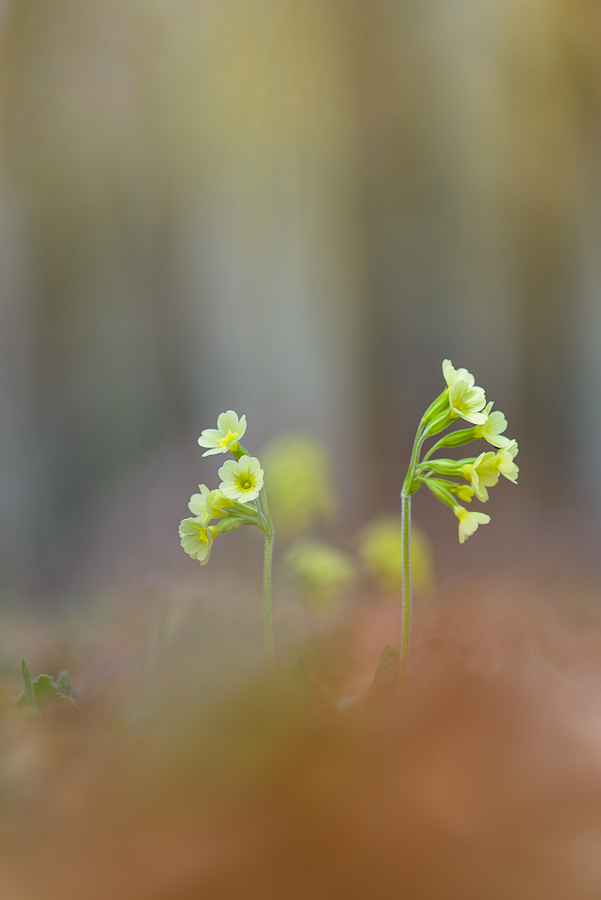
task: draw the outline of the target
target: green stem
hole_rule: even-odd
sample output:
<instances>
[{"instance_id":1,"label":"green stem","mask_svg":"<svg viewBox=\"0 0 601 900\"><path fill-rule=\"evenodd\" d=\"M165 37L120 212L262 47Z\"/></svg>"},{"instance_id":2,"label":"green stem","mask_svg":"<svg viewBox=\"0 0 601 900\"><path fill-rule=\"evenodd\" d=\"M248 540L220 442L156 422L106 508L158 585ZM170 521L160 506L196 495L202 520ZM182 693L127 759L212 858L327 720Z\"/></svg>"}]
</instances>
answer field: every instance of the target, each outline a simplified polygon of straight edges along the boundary
<instances>
[{"instance_id":1,"label":"green stem","mask_svg":"<svg viewBox=\"0 0 601 900\"><path fill-rule=\"evenodd\" d=\"M402 690L405 683L408 664L411 624L412 604L411 550L411 496L403 491L401 495L402 505L401 523L402 539L402 612L400 661L399 670L400 686Z\"/></svg>"},{"instance_id":2,"label":"green stem","mask_svg":"<svg viewBox=\"0 0 601 900\"><path fill-rule=\"evenodd\" d=\"M265 490L263 489L261 495L264 512L264 526L265 544L264 567L264 624L266 695L269 702L274 702L276 693L275 684L274 638L273 629L272 600L272 568L274 533L273 525L270 516Z\"/></svg>"}]
</instances>

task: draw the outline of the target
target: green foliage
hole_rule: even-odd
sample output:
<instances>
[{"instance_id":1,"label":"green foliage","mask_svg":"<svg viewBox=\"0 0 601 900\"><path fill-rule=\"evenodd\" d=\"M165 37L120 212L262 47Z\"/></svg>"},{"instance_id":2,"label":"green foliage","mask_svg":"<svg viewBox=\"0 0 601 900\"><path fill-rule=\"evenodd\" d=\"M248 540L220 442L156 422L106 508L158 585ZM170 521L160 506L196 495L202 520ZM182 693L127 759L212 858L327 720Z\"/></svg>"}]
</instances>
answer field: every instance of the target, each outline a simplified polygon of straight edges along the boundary
<instances>
[{"instance_id":1,"label":"green foliage","mask_svg":"<svg viewBox=\"0 0 601 900\"><path fill-rule=\"evenodd\" d=\"M22 671L24 683L24 690L22 695L24 699L24 703L18 704L26 706L30 709L37 710L38 708L34 693L30 674L27 666L25 660L22 660Z\"/></svg>"},{"instance_id":2,"label":"green foliage","mask_svg":"<svg viewBox=\"0 0 601 900\"><path fill-rule=\"evenodd\" d=\"M314 690L303 654L298 654L290 665L285 691L285 705L291 708L298 710L306 709L314 703L315 699Z\"/></svg>"},{"instance_id":3,"label":"green foliage","mask_svg":"<svg viewBox=\"0 0 601 900\"><path fill-rule=\"evenodd\" d=\"M375 685L388 677L398 667L400 659L399 651L390 645L386 645L380 656L376 670L373 683Z\"/></svg>"},{"instance_id":4,"label":"green foliage","mask_svg":"<svg viewBox=\"0 0 601 900\"><path fill-rule=\"evenodd\" d=\"M68 673L64 671L60 673L56 683L48 674L41 674L32 682L28 667L23 659L22 666L24 689L14 702L14 706L33 715L42 713L47 707L54 703L67 704L76 707L81 707L81 700Z\"/></svg>"}]
</instances>

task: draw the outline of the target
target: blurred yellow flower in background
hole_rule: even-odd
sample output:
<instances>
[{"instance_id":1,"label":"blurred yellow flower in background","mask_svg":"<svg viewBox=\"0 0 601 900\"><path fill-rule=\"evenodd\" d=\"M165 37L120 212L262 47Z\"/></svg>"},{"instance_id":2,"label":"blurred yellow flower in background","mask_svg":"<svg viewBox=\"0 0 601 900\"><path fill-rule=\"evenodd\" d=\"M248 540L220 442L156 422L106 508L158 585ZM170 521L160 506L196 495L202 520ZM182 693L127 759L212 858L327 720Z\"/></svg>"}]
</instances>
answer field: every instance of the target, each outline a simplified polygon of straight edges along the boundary
<instances>
[{"instance_id":1,"label":"blurred yellow flower in background","mask_svg":"<svg viewBox=\"0 0 601 900\"><path fill-rule=\"evenodd\" d=\"M359 553L366 568L382 589L388 592L398 592L402 579L402 547L400 518L396 517L384 517L375 520L368 524L359 535ZM414 583L418 588L427 589L431 586L433 578L432 556L428 539L414 527L412 534L411 563Z\"/></svg>"},{"instance_id":2,"label":"blurred yellow flower in background","mask_svg":"<svg viewBox=\"0 0 601 900\"><path fill-rule=\"evenodd\" d=\"M339 602L342 591L351 584L355 577L355 567L347 555L323 542L313 541L302 541L292 546L285 559L285 564L311 607L318 612L328 612L333 610Z\"/></svg>"},{"instance_id":3,"label":"blurred yellow flower in background","mask_svg":"<svg viewBox=\"0 0 601 900\"><path fill-rule=\"evenodd\" d=\"M327 450L319 441L303 434L287 434L275 439L261 453L262 463L268 479L270 511L278 534L292 535L305 533L316 520L330 518L335 511L337 505L330 477Z\"/></svg>"}]
</instances>

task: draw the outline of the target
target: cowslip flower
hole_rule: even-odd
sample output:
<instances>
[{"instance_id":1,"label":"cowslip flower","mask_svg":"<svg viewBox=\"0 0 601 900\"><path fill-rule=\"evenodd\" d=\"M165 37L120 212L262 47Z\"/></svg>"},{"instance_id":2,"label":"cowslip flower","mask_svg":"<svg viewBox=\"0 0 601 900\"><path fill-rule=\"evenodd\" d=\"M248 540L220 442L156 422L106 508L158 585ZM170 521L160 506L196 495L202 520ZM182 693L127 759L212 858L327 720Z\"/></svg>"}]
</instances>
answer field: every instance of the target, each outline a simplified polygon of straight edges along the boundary
<instances>
[{"instance_id":1,"label":"cowslip flower","mask_svg":"<svg viewBox=\"0 0 601 900\"><path fill-rule=\"evenodd\" d=\"M469 511L463 507L458 505L454 507L454 512L459 520L459 541L461 544L478 529L479 525L490 523L490 516L483 513Z\"/></svg>"},{"instance_id":2,"label":"cowslip flower","mask_svg":"<svg viewBox=\"0 0 601 900\"><path fill-rule=\"evenodd\" d=\"M458 498L464 502L471 502L474 496L475 492L474 488L468 485L458 484L454 485L450 489Z\"/></svg>"},{"instance_id":3,"label":"cowslip flower","mask_svg":"<svg viewBox=\"0 0 601 900\"><path fill-rule=\"evenodd\" d=\"M474 492L478 499L482 502L488 501L488 493L487 488L495 486L499 480L498 458L495 453L489 451L481 453L472 463L466 464L462 466L462 475L470 482Z\"/></svg>"},{"instance_id":4,"label":"cowslip flower","mask_svg":"<svg viewBox=\"0 0 601 900\"><path fill-rule=\"evenodd\" d=\"M517 478L519 471L519 467L515 464L514 460L518 453L518 443L514 440L507 444L507 446L497 451L496 458L496 464L499 472L506 478L513 483L517 483Z\"/></svg>"},{"instance_id":5,"label":"cowslip flower","mask_svg":"<svg viewBox=\"0 0 601 900\"><path fill-rule=\"evenodd\" d=\"M226 515L224 509L233 506L233 502L224 496L221 491L217 490L210 491L206 485L202 484L199 487L200 493L194 494L190 499L188 506L194 517L201 520L205 526L212 518L220 518Z\"/></svg>"},{"instance_id":6,"label":"cowslip flower","mask_svg":"<svg viewBox=\"0 0 601 900\"><path fill-rule=\"evenodd\" d=\"M486 405L486 399L484 390L476 386L474 376L465 368L455 369L450 360L446 359L442 365L443 375L448 386L450 411L453 418L462 418L474 425L485 425L488 416L482 411Z\"/></svg>"},{"instance_id":7,"label":"cowslip flower","mask_svg":"<svg viewBox=\"0 0 601 900\"><path fill-rule=\"evenodd\" d=\"M219 470L219 476L223 479L218 489L228 498L243 503L251 502L257 498L263 487L264 474L257 457L244 456L237 460L227 460Z\"/></svg>"},{"instance_id":8,"label":"cowslip flower","mask_svg":"<svg viewBox=\"0 0 601 900\"><path fill-rule=\"evenodd\" d=\"M239 442L245 433L247 425L245 414L239 419L237 414L232 409L219 415L217 423L217 429L204 429L198 439L199 446L209 448L203 453L203 457L228 452L233 446Z\"/></svg>"},{"instance_id":9,"label":"cowslip flower","mask_svg":"<svg viewBox=\"0 0 601 900\"><path fill-rule=\"evenodd\" d=\"M487 417L484 424L476 426L474 433L474 439L482 438L492 445L498 448L502 448L506 447L510 444L510 440L503 436L508 424L503 413L499 411L491 412L493 404L493 402L489 402L483 412Z\"/></svg>"},{"instance_id":10,"label":"cowslip flower","mask_svg":"<svg viewBox=\"0 0 601 900\"><path fill-rule=\"evenodd\" d=\"M180 523L179 532L182 547L192 558L197 559L203 566L208 562L213 541L213 536L211 530L205 526L202 521L196 518L186 518Z\"/></svg>"}]
</instances>

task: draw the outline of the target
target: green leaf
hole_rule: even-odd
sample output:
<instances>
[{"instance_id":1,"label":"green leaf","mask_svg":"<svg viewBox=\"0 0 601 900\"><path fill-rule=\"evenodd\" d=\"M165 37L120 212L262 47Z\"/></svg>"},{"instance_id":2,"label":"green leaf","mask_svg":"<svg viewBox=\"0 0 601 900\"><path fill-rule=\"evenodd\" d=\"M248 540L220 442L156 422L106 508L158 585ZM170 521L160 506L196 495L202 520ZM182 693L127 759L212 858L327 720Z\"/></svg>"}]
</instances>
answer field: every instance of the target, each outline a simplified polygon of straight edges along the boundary
<instances>
[{"instance_id":1,"label":"green leaf","mask_svg":"<svg viewBox=\"0 0 601 900\"><path fill-rule=\"evenodd\" d=\"M34 694L39 710L42 711L52 703L58 700L62 700L63 696L58 689L51 676L44 674L40 674L32 684Z\"/></svg>"},{"instance_id":2,"label":"green leaf","mask_svg":"<svg viewBox=\"0 0 601 900\"><path fill-rule=\"evenodd\" d=\"M296 709L305 709L313 703L315 698L314 691L310 676L303 655L298 654L292 662L289 668L289 672L286 684L285 699L286 705Z\"/></svg>"},{"instance_id":3,"label":"green leaf","mask_svg":"<svg viewBox=\"0 0 601 900\"><path fill-rule=\"evenodd\" d=\"M380 656L376 670L373 685L377 684L390 675L399 664L400 658L399 651L390 645L386 645Z\"/></svg>"},{"instance_id":4,"label":"green leaf","mask_svg":"<svg viewBox=\"0 0 601 900\"><path fill-rule=\"evenodd\" d=\"M82 705L81 699L70 677L66 671L63 671L59 673L56 684L57 688L64 697L69 699L78 706Z\"/></svg>"},{"instance_id":5,"label":"green leaf","mask_svg":"<svg viewBox=\"0 0 601 900\"><path fill-rule=\"evenodd\" d=\"M42 712L50 705L57 702L64 703L81 708L82 702L67 672L63 671L59 675L57 683L48 674L40 674L32 684L27 665L23 662L23 675L25 688L14 701L14 705L23 710L29 710L31 714L38 714Z\"/></svg>"},{"instance_id":6,"label":"green leaf","mask_svg":"<svg viewBox=\"0 0 601 900\"><path fill-rule=\"evenodd\" d=\"M38 706L36 700L33 688L29 671L27 666L25 660L22 660L22 670L24 682L24 694L27 707L33 710L38 710Z\"/></svg>"}]
</instances>

